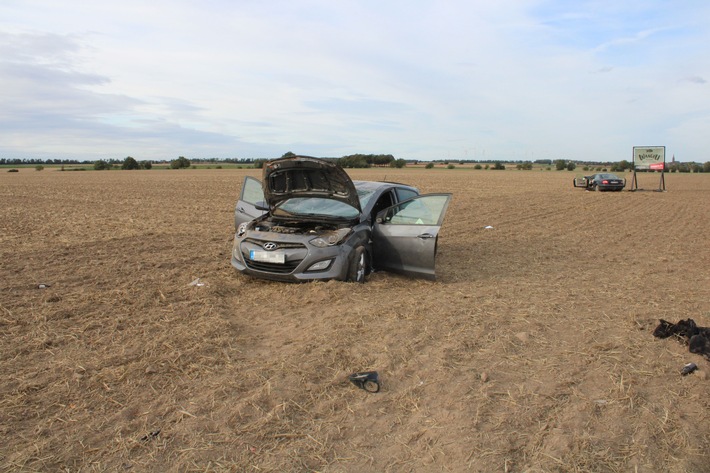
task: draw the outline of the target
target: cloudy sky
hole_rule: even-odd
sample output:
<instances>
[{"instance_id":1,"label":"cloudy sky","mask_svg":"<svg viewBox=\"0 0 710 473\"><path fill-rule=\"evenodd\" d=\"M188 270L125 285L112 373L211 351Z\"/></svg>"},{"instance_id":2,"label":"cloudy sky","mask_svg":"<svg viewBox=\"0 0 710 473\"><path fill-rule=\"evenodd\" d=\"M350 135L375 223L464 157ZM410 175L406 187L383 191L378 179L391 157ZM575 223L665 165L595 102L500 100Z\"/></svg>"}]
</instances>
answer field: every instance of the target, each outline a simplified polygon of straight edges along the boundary
<instances>
[{"instance_id":1,"label":"cloudy sky","mask_svg":"<svg viewBox=\"0 0 710 473\"><path fill-rule=\"evenodd\" d=\"M407 159L522 159L631 160L632 146L666 145L667 160L710 161L710 6L706 0L663 1L463 0L138 0L106 1L2 0L0 4L0 158L101 158L172 159L181 155L191 158L273 158L288 152L333 157L356 153L384 153Z\"/></svg>"}]
</instances>

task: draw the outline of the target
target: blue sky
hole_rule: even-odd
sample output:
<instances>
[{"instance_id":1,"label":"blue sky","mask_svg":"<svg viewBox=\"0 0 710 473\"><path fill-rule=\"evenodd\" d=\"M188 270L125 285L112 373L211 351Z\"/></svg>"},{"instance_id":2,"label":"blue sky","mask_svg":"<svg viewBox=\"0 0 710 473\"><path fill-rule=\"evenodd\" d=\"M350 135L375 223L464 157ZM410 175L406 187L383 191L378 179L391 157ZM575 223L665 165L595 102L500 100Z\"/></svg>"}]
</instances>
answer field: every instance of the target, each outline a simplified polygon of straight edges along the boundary
<instances>
[{"instance_id":1,"label":"blue sky","mask_svg":"<svg viewBox=\"0 0 710 473\"><path fill-rule=\"evenodd\" d=\"M274 158L286 152L333 157L357 153L384 153L407 159L521 159L630 160L633 146L666 145L667 160L706 162L710 157L710 1L566 1L508 0L370 1L306 0L100 1L3 0L0 4L0 158L100 158L173 159L180 155L192 158Z\"/></svg>"}]
</instances>

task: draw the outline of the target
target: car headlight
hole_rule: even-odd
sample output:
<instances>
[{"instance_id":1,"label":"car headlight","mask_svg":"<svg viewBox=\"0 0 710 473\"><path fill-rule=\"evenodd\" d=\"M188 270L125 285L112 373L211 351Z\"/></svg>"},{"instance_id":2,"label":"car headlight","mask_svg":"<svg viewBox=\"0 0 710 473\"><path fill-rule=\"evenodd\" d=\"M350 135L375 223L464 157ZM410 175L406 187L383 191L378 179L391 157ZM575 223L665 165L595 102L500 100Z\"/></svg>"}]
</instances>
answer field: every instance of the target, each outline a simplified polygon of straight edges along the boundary
<instances>
[{"instance_id":1,"label":"car headlight","mask_svg":"<svg viewBox=\"0 0 710 473\"><path fill-rule=\"evenodd\" d=\"M240 224L237 230L237 237L242 237L246 231L248 223L249 222L245 222L241 224Z\"/></svg>"},{"instance_id":2,"label":"car headlight","mask_svg":"<svg viewBox=\"0 0 710 473\"><path fill-rule=\"evenodd\" d=\"M342 243L345 239L351 232L351 228L345 228L334 231L325 233L309 241L310 244L319 248L323 248L337 245Z\"/></svg>"}]
</instances>

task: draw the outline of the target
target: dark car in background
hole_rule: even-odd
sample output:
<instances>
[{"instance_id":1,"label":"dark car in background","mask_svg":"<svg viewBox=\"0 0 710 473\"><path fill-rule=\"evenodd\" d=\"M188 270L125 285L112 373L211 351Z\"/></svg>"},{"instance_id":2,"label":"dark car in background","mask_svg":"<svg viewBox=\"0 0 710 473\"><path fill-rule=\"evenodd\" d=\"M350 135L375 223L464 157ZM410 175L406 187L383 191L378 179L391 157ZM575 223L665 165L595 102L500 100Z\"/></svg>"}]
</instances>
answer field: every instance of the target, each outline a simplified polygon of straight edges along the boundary
<instances>
[{"instance_id":1,"label":"dark car in background","mask_svg":"<svg viewBox=\"0 0 710 473\"><path fill-rule=\"evenodd\" d=\"M367 274L374 270L385 270L427 279L435 279L435 260L439 231L451 197L448 193L421 195L414 186L390 182L352 181L345 171L333 162L305 156L297 156L273 160L264 164L262 182L246 176L235 210L235 232L231 263L240 272L254 277L291 282L325 279L364 282Z\"/></svg>"},{"instance_id":2,"label":"dark car in background","mask_svg":"<svg viewBox=\"0 0 710 473\"><path fill-rule=\"evenodd\" d=\"M590 176L585 176L582 178L576 178L574 181L574 187L582 187L594 191L619 191L623 190L626 184L626 180L618 177L618 176L612 173L598 173Z\"/></svg>"}]
</instances>

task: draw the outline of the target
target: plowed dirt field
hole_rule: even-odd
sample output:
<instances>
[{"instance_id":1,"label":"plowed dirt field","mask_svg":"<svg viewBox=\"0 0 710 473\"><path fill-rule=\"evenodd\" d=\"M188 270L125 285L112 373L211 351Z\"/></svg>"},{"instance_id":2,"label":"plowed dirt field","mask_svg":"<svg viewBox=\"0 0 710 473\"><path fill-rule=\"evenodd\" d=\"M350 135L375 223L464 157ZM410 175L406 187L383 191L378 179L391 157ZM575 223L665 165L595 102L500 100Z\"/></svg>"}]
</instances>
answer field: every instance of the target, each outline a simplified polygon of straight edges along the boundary
<instances>
[{"instance_id":1,"label":"plowed dirt field","mask_svg":"<svg viewBox=\"0 0 710 473\"><path fill-rule=\"evenodd\" d=\"M326 472L472 471L477 472L710 472L710 364L675 339L657 340L651 335L660 318L674 322L688 318L710 327L710 174L667 174L667 192L601 193L572 188L572 172L404 169L353 170L353 178L406 182L426 192L454 192L439 242L436 282L417 281L386 273L373 273L364 285L341 283L282 284L239 276L230 265L234 204L245 175L260 176L259 171L231 169L76 172L24 169L17 173L0 172L0 464L2 471L315 471ZM350 372L378 370L383 390L371 395L347 382ZM657 189L659 174L640 174L639 187ZM693 361L701 368L689 376L680 376L682 366Z\"/></svg>"}]
</instances>

